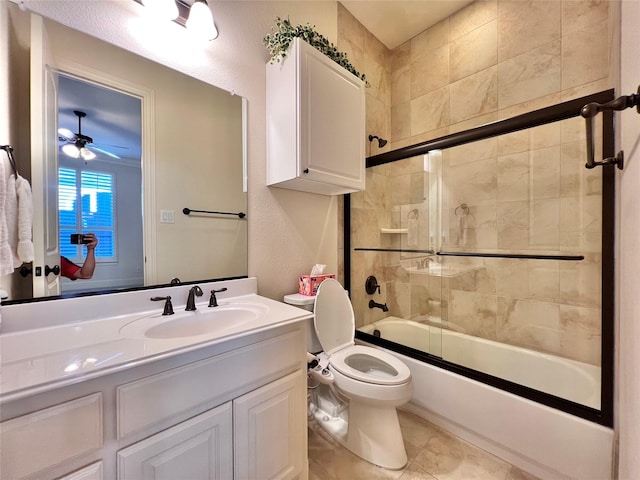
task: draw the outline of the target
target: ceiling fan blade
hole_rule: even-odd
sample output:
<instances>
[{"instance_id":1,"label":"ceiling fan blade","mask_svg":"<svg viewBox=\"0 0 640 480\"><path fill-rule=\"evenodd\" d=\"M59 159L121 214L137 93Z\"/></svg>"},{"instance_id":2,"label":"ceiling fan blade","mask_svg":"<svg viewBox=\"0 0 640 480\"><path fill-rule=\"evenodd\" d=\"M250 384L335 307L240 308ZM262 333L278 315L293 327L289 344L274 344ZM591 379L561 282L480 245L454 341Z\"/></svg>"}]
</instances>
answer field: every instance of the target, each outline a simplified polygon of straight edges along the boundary
<instances>
[{"instance_id":1,"label":"ceiling fan blade","mask_svg":"<svg viewBox=\"0 0 640 480\"><path fill-rule=\"evenodd\" d=\"M129 147L125 146L110 144L103 143L97 142L93 142L92 145L100 146L101 147L116 148L125 150L129 150Z\"/></svg>"},{"instance_id":2,"label":"ceiling fan blade","mask_svg":"<svg viewBox=\"0 0 640 480\"><path fill-rule=\"evenodd\" d=\"M93 145L87 145L86 148L109 156L116 159L121 159L121 157L113 153L95 146Z\"/></svg>"},{"instance_id":3,"label":"ceiling fan blade","mask_svg":"<svg viewBox=\"0 0 640 480\"><path fill-rule=\"evenodd\" d=\"M66 128L59 128L58 131L59 138L60 138L66 141L74 141L76 137L76 135L70 130Z\"/></svg>"}]
</instances>

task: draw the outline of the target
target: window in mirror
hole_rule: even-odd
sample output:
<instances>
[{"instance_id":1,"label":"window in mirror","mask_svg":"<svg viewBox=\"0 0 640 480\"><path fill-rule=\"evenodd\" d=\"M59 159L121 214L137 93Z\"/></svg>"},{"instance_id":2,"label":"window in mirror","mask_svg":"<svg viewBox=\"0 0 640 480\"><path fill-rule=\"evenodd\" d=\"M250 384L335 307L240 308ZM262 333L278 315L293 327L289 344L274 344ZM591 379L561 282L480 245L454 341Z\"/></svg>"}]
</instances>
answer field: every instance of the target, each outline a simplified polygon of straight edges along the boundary
<instances>
[{"instance_id":1,"label":"window in mirror","mask_svg":"<svg viewBox=\"0 0 640 480\"><path fill-rule=\"evenodd\" d=\"M70 242L70 236L77 233L94 233L99 240L95 252L97 262L115 261L117 252L114 212L114 198L115 194L112 174L66 168L59 168L59 214L60 236L60 250L62 255L74 260L82 261L84 254L82 244L74 244Z\"/></svg>"}]
</instances>

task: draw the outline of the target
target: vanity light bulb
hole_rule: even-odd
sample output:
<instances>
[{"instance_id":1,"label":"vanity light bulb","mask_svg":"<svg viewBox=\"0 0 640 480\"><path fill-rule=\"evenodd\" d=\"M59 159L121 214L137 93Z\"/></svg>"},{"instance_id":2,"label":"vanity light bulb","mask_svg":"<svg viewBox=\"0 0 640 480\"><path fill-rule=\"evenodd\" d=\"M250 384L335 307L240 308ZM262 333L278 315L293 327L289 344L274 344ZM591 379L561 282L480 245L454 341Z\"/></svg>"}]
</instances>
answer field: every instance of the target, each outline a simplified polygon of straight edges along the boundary
<instances>
[{"instance_id":1,"label":"vanity light bulb","mask_svg":"<svg viewBox=\"0 0 640 480\"><path fill-rule=\"evenodd\" d=\"M80 154L80 150L73 144L69 143L65 144L62 148L63 153L68 156L74 158L78 158Z\"/></svg>"},{"instance_id":2,"label":"vanity light bulb","mask_svg":"<svg viewBox=\"0 0 640 480\"><path fill-rule=\"evenodd\" d=\"M175 0L142 0L142 4L147 8L149 14L159 19L171 21L179 16L179 11Z\"/></svg>"},{"instance_id":3,"label":"vanity light bulb","mask_svg":"<svg viewBox=\"0 0 640 480\"><path fill-rule=\"evenodd\" d=\"M206 1L202 0L196 0L192 6L186 24L188 30L198 37L210 41L218 37L218 32L214 22L212 13Z\"/></svg>"}]
</instances>

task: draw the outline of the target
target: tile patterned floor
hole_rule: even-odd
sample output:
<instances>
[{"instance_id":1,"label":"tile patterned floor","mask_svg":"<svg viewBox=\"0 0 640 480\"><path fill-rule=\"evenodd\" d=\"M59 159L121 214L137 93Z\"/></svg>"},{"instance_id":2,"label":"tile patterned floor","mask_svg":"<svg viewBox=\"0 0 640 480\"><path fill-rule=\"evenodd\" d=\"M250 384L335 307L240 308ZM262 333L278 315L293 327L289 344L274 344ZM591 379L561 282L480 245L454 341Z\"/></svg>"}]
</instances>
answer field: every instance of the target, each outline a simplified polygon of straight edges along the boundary
<instances>
[{"instance_id":1,"label":"tile patterned floor","mask_svg":"<svg viewBox=\"0 0 640 480\"><path fill-rule=\"evenodd\" d=\"M314 420L309 420L309 480L505 480L537 480L535 477L478 448L473 446L419 417L403 411L398 411L409 462L403 470L393 471L380 468L365 462L342 447L321 429Z\"/></svg>"}]
</instances>

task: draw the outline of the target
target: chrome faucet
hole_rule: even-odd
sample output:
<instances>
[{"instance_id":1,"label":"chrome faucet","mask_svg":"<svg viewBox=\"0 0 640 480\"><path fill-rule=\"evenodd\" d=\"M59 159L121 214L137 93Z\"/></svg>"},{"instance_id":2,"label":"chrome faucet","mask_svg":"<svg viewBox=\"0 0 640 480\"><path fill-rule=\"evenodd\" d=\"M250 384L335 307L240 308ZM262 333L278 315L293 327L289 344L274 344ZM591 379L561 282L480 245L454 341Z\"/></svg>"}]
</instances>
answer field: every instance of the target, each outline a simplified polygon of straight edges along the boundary
<instances>
[{"instance_id":1,"label":"chrome faucet","mask_svg":"<svg viewBox=\"0 0 640 480\"><path fill-rule=\"evenodd\" d=\"M195 296L202 296L203 292L201 288L198 285L191 287L189 291L185 310L188 311L194 311L196 310L195 301Z\"/></svg>"},{"instance_id":2,"label":"chrome faucet","mask_svg":"<svg viewBox=\"0 0 640 480\"><path fill-rule=\"evenodd\" d=\"M370 309L376 308L380 308L383 312L388 312L388 308L386 302L385 304L381 304L374 301L375 300L370 300L370 301L368 305Z\"/></svg>"}]
</instances>

